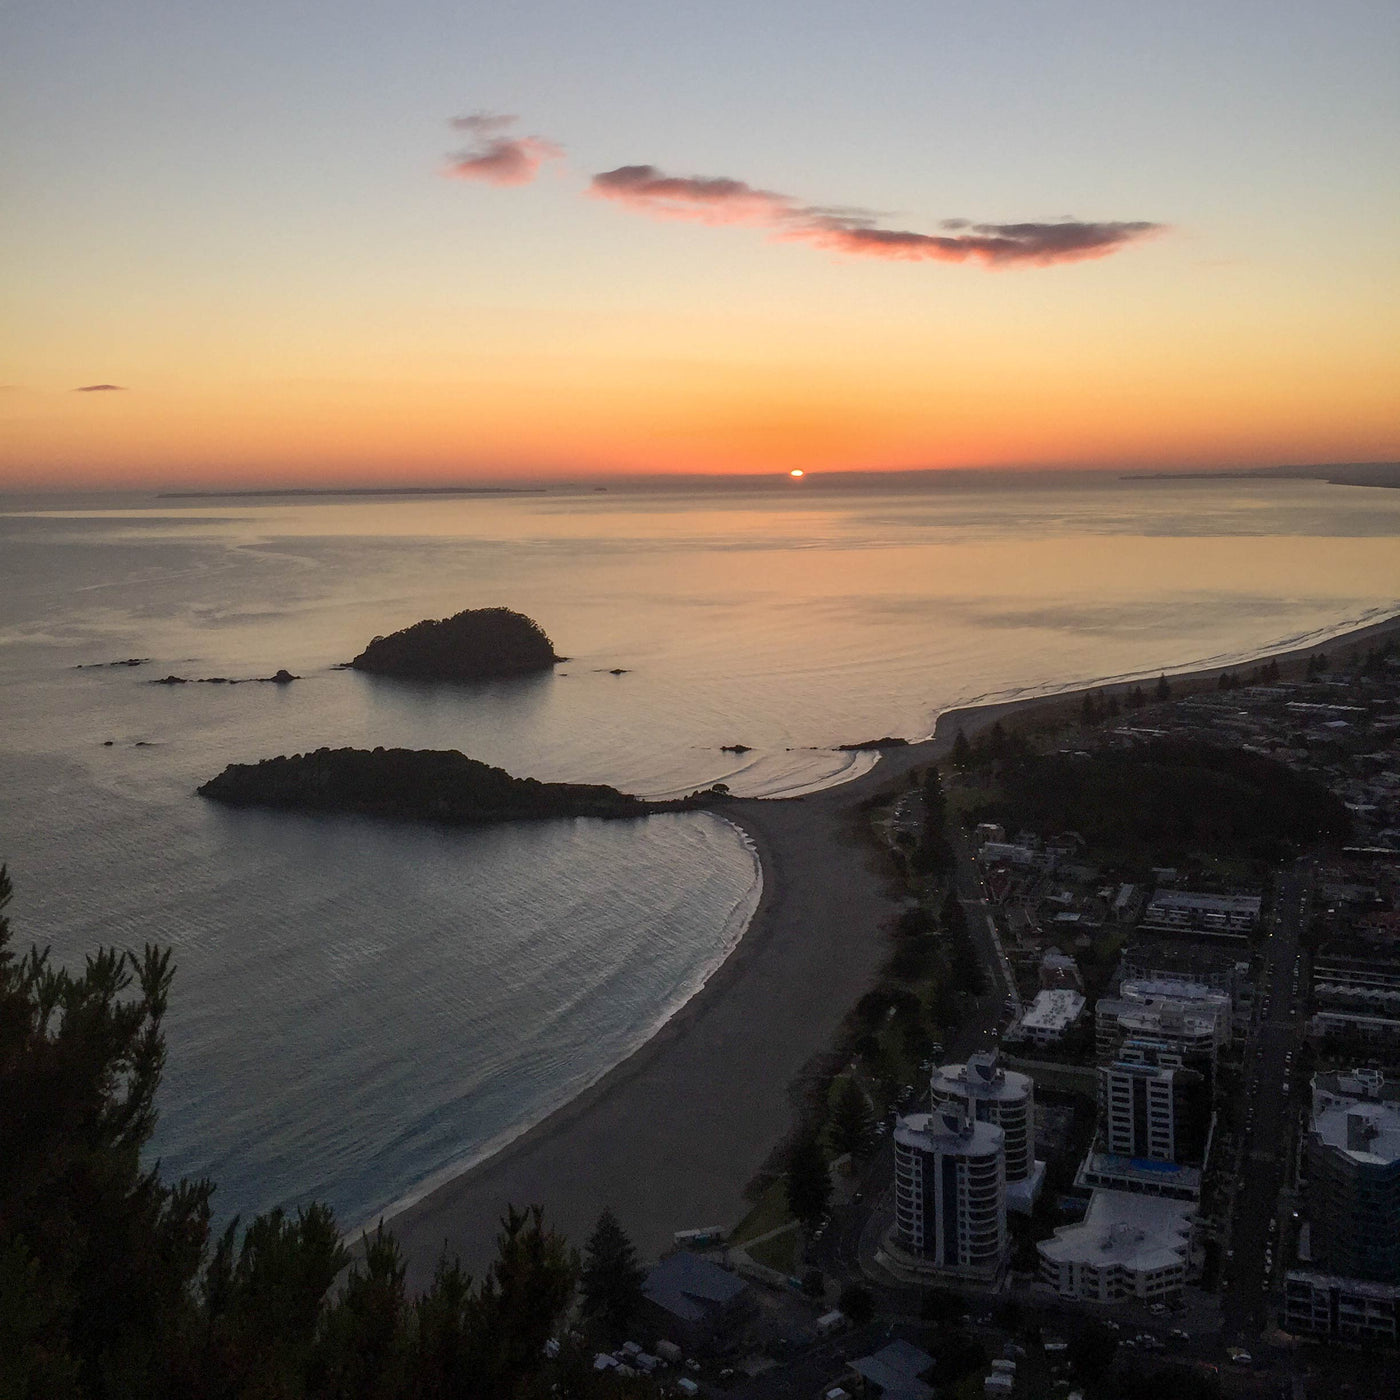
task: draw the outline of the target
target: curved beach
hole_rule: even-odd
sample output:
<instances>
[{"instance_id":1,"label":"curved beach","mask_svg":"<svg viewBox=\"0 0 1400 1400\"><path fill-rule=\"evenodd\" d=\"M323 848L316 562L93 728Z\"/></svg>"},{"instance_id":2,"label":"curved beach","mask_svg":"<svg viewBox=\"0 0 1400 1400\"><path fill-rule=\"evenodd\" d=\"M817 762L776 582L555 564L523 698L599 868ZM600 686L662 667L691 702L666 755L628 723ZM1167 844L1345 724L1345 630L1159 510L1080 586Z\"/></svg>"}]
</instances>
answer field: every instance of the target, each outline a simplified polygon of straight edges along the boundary
<instances>
[{"instance_id":1,"label":"curved beach","mask_svg":"<svg viewBox=\"0 0 1400 1400\"><path fill-rule=\"evenodd\" d=\"M581 1245L605 1205L612 1209L645 1257L656 1257L679 1228L733 1224L745 1210L743 1191L793 1122L792 1087L810 1061L828 1050L847 1010L874 979L887 953L885 931L900 898L880 853L864 836L862 806L946 749L958 727L970 734L1011 713L1053 712L1075 703L1085 688L1115 690L1125 681L950 711L940 716L934 739L887 751L875 769L838 787L787 799L731 799L717 810L746 830L757 848L765 884L751 924L723 966L650 1040L586 1091L495 1154L393 1216L392 1227L407 1256L410 1287L426 1286L444 1249L477 1275L488 1264L506 1204L542 1204L551 1223ZM1400 633L1399 617L1276 655L1281 662L1373 642ZM1201 681L1251 663L1233 663L1173 677L1177 684Z\"/></svg>"}]
</instances>

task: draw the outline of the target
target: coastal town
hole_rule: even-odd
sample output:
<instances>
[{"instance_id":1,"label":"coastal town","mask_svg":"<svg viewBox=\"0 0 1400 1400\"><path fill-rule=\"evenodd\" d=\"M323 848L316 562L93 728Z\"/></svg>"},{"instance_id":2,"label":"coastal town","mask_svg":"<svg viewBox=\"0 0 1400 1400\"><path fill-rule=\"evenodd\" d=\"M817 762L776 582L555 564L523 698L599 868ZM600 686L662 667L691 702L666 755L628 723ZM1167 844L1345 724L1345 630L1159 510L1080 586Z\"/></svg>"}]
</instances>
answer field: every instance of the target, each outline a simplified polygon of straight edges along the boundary
<instances>
[{"instance_id":1,"label":"coastal town","mask_svg":"<svg viewBox=\"0 0 1400 1400\"><path fill-rule=\"evenodd\" d=\"M955 736L938 765L909 766L899 788L865 804L869 830L906 891L881 977L850 1012L836 1046L802 1077L799 1127L751 1188L752 1208L739 1224L694 1222L646 1277L628 1343L594 1357L599 1371L674 1393L928 1400L935 1396L1376 1396L1381 1355L1400 1340L1400 811L1400 647L1385 641L1189 679L1104 687Z\"/></svg>"}]
</instances>

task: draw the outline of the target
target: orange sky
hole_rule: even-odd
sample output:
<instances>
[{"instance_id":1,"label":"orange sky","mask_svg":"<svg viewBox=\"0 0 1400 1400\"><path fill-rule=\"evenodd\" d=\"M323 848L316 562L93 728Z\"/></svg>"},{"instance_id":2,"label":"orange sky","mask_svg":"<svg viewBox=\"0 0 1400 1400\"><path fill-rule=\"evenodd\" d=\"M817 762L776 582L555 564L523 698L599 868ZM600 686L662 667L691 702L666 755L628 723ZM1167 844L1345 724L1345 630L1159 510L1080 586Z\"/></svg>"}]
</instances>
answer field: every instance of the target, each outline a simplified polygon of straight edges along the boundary
<instances>
[{"instance_id":1,"label":"orange sky","mask_svg":"<svg viewBox=\"0 0 1400 1400\"><path fill-rule=\"evenodd\" d=\"M120 0L73 26L48 7L18 7L0 18L14 80L0 91L0 159L13 178L0 272L0 487L445 482L611 474L1004 466L1201 467L1400 458L1400 120L1389 58L1400 39L1400 10L1359 0L1269 18L1236 1L1151 13L1103 0L1062 0L1015 14L896 0L879 28L821 0L822 24L794 0L682 17L619 0L588 17L536 0L490 14L406 13L310 0L293 23L269 0L254 0L257 23L212 10L171 25L155 0ZM627 30L625 62L608 36Z\"/></svg>"}]
</instances>

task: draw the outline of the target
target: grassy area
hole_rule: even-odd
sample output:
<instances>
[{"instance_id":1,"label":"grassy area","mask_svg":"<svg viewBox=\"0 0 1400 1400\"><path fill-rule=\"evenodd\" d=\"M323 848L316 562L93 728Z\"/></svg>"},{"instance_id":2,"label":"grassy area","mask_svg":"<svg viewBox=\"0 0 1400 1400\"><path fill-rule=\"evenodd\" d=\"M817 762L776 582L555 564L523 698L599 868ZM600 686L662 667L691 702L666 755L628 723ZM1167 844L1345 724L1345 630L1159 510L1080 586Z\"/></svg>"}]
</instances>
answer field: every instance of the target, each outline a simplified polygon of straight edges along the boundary
<instances>
[{"instance_id":1,"label":"grassy area","mask_svg":"<svg viewBox=\"0 0 1400 1400\"><path fill-rule=\"evenodd\" d=\"M796 1272L797 1263L798 1231L795 1226L783 1233L749 1247L748 1253L755 1262L789 1276Z\"/></svg>"},{"instance_id":2,"label":"grassy area","mask_svg":"<svg viewBox=\"0 0 1400 1400\"><path fill-rule=\"evenodd\" d=\"M792 1220L788 1209L785 1184L782 1179L773 1182L759 1197L753 1207L736 1228L730 1239L730 1244L739 1245L765 1234Z\"/></svg>"}]
</instances>

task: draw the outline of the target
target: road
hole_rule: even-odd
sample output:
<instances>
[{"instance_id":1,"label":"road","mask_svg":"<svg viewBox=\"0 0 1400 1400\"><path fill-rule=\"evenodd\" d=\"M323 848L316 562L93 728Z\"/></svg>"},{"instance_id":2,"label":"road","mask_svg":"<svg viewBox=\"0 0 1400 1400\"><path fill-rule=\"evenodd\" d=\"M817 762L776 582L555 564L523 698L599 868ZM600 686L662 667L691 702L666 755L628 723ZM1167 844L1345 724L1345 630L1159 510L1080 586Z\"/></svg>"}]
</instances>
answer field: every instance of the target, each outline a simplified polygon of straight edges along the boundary
<instances>
[{"instance_id":1,"label":"road","mask_svg":"<svg viewBox=\"0 0 1400 1400\"><path fill-rule=\"evenodd\" d=\"M1279 1240L1270 1236L1293 1143L1292 1096L1282 1088L1289 1075L1287 1056L1298 1048L1303 989L1294 994L1294 981L1299 962L1299 938L1308 916L1313 880L1311 863L1302 862L1279 878L1272 929L1264 947L1264 964L1258 981L1255 1020L1244 1062L1245 1127L1237 1167L1238 1190L1222 1284L1225 1339L1248 1346L1268 1326L1269 1268L1266 1251Z\"/></svg>"}]
</instances>

